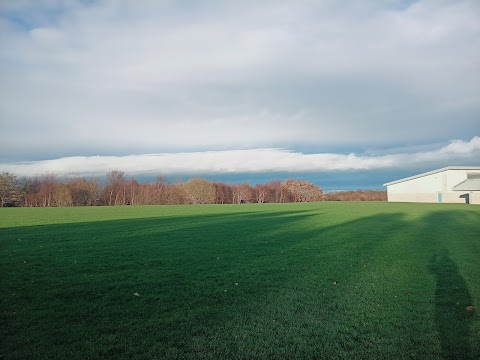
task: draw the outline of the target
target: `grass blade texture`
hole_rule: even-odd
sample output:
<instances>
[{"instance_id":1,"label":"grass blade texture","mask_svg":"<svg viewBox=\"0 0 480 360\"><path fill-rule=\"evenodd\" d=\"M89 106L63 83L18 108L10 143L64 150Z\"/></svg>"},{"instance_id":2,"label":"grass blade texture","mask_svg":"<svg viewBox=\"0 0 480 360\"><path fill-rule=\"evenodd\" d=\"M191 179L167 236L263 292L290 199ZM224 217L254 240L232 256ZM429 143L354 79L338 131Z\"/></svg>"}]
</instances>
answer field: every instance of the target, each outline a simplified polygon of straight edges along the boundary
<instances>
[{"instance_id":1,"label":"grass blade texture","mask_svg":"<svg viewBox=\"0 0 480 360\"><path fill-rule=\"evenodd\" d=\"M447 204L328 203L235 205L11 209L0 209L0 354L6 359L166 359L478 359L480 349L480 206Z\"/></svg>"}]
</instances>

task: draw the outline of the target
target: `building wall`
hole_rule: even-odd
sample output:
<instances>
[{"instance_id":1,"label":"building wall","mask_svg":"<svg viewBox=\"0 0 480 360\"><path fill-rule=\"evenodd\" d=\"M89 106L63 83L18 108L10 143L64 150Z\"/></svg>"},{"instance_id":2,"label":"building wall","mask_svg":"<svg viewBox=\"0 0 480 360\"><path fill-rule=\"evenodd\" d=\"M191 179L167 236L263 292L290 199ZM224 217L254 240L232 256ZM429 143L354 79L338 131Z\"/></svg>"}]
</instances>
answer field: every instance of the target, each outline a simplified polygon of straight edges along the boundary
<instances>
[{"instance_id":1,"label":"building wall","mask_svg":"<svg viewBox=\"0 0 480 360\"><path fill-rule=\"evenodd\" d=\"M476 192L471 193L459 191L453 191L454 186L467 179L467 173L476 173L480 174L480 170L465 170L451 169L440 172L405 181L387 186L388 201L393 202L424 202L435 203L439 202L439 194L443 203L466 203L467 196L471 204L476 203L480 203L480 193Z\"/></svg>"},{"instance_id":2,"label":"building wall","mask_svg":"<svg viewBox=\"0 0 480 360\"><path fill-rule=\"evenodd\" d=\"M437 202L437 193L415 193L411 192L409 193L391 193L388 189L387 192L388 202L429 202L427 203Z\"/></svg>"},{"instance_id":3,"label":"building wall","mask_svg":"<svg viewBox=\"0 0 480 360\"><path fill-rule=\"evenodd\" d=\"M470 174L480 174L480 170L448 170L444 172L447 174L446 189L446 191L453 191L453 188L461 182L467 179L467 173Z\"/></svg>"},{"instance_id":4,"label":"building wall","mask_svg":"<svg viewBox=\"0 0 480 360\"><path fill-rule=\"evenodd\" d=\"M474 191L469 193L470 204L480 204L480 191Z\"/></svg>"}]
</instances>

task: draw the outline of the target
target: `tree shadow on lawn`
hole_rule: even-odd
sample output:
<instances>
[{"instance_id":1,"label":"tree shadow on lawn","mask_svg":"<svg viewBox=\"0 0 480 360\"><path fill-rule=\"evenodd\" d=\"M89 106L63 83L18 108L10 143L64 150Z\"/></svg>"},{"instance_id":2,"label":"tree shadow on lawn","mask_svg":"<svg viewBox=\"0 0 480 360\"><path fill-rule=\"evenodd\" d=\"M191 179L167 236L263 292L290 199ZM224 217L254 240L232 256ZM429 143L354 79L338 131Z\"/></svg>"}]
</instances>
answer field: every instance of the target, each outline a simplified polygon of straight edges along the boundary
<instances>
[{"instance_id":1,"label":"tree shadow on lawn","mask_svg":"<svg viewBox=\"0 0 480 360\"><path fill-rule=\"evenodd\" d=\"M317 211L282 211L272 212L138 219L18 228L0 232L10 238L11 246L2 250L14 255L0 267L11 273L1 281L3 288L17 292L16 298L4 293L0 296L5 308L2 346L17 355L32 355L36 347L44 347L47 355L65 356L77 350L77 358L94 357L118 358L167 357L240 358L347 357L352 354L365 357L399 354L395 346L385 349L374 331L390 334L382 329L376 329L389 315L386 309L374 309L370 298L363 300L377 322L370 325L371 335L350 329L363 319L351 311L351 318L342 317L366 283L355 284L367 265L382 257L384 247L394 242L395 235L406 232L415 242L437 218L415 220L416 231L408 230L412 223L399 213L376 214L330 226L322 226L322 219L330 214ZM26 266L33 266L30 272L18 269L21 258L28 258ZM437 241L427 241L425 245L430 253L436 253ZM442 349L447 335L446 331L440 330ZM387 286L390 279L384 278L377 287ZM469 338L468 326L459 335ZM16 242L17 234L22 234L23 243ZM462 223L463 231L475 230ZM443 213L446 221L456 216ZM336 279L338 286L331 285Z\"/></svg>"},{"instance_id":2,"label":"tree shadow on lawn","mask_svg":"<svg viewBox=\"0 0 480 360\"><path fill-rule=\"evenodd\" d=\"M196 215L33 226L0 229L0 255L3 260L0 264L0 310L0 350L13 358L42 358L47 354L61 357L69 355L72 349L92 347L90 358L115 356L109 352L123 355L122 344L135 347L134 343L162 343L168 347L188 347L188 331L211 323L218 307L226 306L227 299L223 293L225 282L223 273L241 265L244 259L239 258L242 241L259 255L265 255L266 249L256 248L260 234L296 222L300 216L310 216L303 211L278 211L259 214L257 212L220 215ZM116 343L109 343L108 339L116 339L108 334L117 334ZM255 230L250 237L246 237L253 225ZM140 293L141 297L135 298L134 292ZM159 332L153 338L150 331ZM40 348L44 349L42 354L35 351ZM62 342L68 344L62 351Z\"/></svg>"}]
</instances>

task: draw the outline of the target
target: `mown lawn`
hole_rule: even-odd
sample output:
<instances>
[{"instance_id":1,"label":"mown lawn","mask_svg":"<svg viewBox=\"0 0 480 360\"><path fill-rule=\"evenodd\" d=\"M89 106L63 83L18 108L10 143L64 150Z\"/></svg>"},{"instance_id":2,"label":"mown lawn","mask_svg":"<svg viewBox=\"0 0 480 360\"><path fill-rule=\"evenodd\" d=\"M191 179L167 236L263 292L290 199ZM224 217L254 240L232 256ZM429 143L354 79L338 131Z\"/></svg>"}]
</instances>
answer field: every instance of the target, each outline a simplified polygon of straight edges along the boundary
<instances>
[{"instance_id":1,"label":"mown lawn","mask_svg":"<svg viewBox=\"0 0 480 360\"><path fill-rule=\"evenodd\" d=\"M9 359L256 359L479 359L480 352L480 206L441 204L329 203L301 204L119 207L28 209L0 209L0 358ZM466 306L474 306L474 311L467 311Z\"/></svg>"}]
</instances>

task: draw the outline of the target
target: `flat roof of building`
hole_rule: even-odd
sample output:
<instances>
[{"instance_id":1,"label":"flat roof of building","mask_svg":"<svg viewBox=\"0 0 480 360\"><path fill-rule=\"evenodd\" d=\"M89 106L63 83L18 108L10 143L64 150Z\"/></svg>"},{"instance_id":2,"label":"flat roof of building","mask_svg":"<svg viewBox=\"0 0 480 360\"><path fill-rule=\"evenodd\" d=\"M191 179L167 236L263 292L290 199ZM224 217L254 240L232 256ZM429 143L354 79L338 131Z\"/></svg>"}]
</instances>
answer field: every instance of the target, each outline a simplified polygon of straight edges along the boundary
<instances>
[{"instance_id":1,"label":"flat roof of building","mask_svg":"<svg viewBox=\"0 0 480 360\"><path fill-rule=\"evenodd\" d=\"M386 183L382 186L387 186L407 181L426 176L445 171L450 170L480 170L480 167L476 166L469 166L471 167L465 166L448 166L443 168L442 168L423 173L409 177Z\"/></svg>"}]
</instances>

